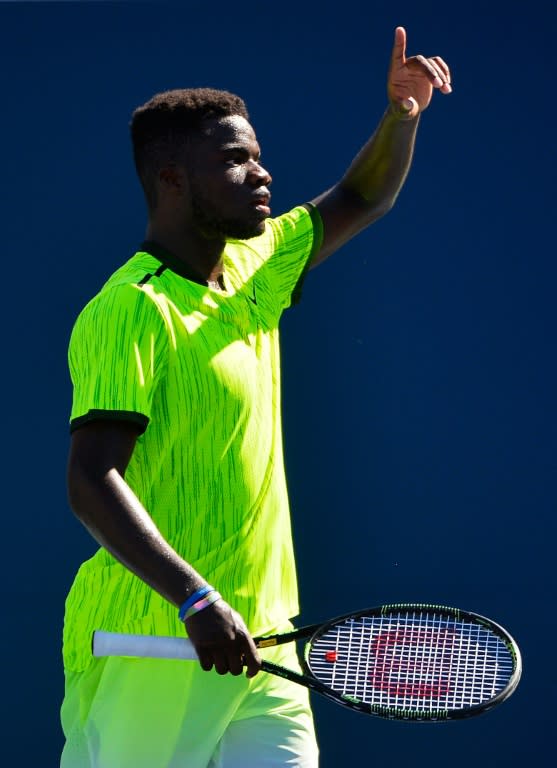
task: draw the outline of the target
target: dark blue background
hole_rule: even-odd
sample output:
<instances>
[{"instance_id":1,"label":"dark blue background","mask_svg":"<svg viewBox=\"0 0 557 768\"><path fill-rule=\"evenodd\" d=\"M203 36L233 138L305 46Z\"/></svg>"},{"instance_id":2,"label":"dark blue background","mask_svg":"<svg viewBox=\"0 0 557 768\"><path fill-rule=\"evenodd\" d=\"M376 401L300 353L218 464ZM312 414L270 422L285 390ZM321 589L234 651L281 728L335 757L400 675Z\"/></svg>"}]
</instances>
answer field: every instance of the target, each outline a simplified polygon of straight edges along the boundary
<instances>
[{"instance_id":1,"label":"dark blue background","mask_svg":"<svg viewBox=\"0 0 557 768\"><path fill-rule=\"evenodd\" d=\"M555 98L546 3L508 4L499 12L490 3L356 2L255 3L214 1L178 3L0 3L2 91L3 326L4 478L2 583L3 629L2 764L56 766L61 745L58 710L62 694L60 639L64 597L77 566L95 547L68 510L64 481L70 390L65 354L71 326L79 309L142 239L146 213L131 161L127 124L132 110L160 89L206 85L237 91L246 99L273 181L275 214L310 198L335 182L377 123L386 104L385 82L394 26L407 26L410 53L441 54L454 70L454 95L436 98L422 120L412 172L393 212L308 276L303 303L285 316L283 327L285 440L302 596L302 621L311 622L370 605L402 600L444 603L482 612L508 627L522 646L526 668L519 690L503 707L475 720L441 725L398 724L349 713L324 700L314 700L324 768L355 764L469 766L551 764L550 707L554 690L554 567L556 462L554 252L553 243Z\"/></svg>"}]
</instances>

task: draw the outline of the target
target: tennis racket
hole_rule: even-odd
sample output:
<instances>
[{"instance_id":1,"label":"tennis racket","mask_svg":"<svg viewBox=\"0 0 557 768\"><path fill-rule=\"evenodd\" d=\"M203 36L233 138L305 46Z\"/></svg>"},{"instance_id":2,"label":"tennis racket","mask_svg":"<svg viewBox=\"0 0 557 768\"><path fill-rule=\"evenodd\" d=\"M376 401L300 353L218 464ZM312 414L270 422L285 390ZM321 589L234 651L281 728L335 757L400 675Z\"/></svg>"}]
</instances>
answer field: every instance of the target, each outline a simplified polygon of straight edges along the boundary
<instances>
[{"instance_id":1,"label":"tennis racket","mask_svg":"<svg viewBox=\"0 0 557 768\"><path fill-rule=\"evenodd\" d=\"M505 629L483 616L454 608L421 604L398 604L377 607L338 617L326 623L306 626L284 634L254 638L259 649L303 639L307 640L303 655L303 674L263 660L262 667L264 671L303 685L346 707L372 715L398 720L431 721L461 719L482 713L503 702L514 692L520 679L522 666L519 647ZM93 636L93 656L130 656L197 660L193 644L185 638L141 636L96 631Z\"/></svg>"}]
</instances>

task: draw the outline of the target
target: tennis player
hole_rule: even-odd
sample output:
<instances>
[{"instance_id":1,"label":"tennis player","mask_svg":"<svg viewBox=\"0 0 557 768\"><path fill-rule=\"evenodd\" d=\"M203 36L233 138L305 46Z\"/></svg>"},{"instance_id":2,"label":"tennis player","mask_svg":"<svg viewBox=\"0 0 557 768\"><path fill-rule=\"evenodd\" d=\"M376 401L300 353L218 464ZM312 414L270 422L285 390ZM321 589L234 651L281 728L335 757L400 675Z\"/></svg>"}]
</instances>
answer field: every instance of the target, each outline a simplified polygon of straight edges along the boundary
<instances>
[{"instance_id":1,"label":"tennis player","mask_svg":"<svg viewBox=\"0 0 557 768\"><path fill-rule=\"evenodd\" d=\"M409 170L420 113L428 107L434 89L450 94L450 70L440 57L405 56L406 32L398 27L388 77L389 105L378 127L339 182L311 202L271 219L270 175L261 163L260 149L243 100L223 90L195 89L161 92L133 113L131 132L135 162L149 210L145 241L79 314L70 340L69 359L73 388L68 484L71 508L99 543L99 551L80 567L66 602L63 648L66 684L61 716L66 740L61 761L62 768L316 768L318 751L306 689L275 676L257 675L261 661L252 636L287 630L299 607L282 451L278 327L282 312L298 299L306 272L391 208ZM91 657L91 635L96 630L191 637L201 664L161 660ZM269 660L296 668L295 650L290 645L263 652Z\"/></svg>"}]
</instances>

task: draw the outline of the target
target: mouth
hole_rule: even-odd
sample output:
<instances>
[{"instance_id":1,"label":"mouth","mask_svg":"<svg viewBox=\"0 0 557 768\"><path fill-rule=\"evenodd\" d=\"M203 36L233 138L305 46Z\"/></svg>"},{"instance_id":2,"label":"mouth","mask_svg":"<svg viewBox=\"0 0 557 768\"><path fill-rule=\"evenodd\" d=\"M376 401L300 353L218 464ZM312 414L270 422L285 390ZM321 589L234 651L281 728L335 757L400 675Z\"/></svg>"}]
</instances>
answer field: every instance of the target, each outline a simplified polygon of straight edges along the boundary
<instances>
[{"instance_id":1,"label":"mouth","mask_svg":"<svg viewBox=\"0 0 557 768\"><path fill-rule=\"evenodd\" d=\"M259 193L252 198L251 205L258 212L265 216L270 216L271 210L269 204L271 195L267 193L263 194Z\"/></svg>"}]
</instances>

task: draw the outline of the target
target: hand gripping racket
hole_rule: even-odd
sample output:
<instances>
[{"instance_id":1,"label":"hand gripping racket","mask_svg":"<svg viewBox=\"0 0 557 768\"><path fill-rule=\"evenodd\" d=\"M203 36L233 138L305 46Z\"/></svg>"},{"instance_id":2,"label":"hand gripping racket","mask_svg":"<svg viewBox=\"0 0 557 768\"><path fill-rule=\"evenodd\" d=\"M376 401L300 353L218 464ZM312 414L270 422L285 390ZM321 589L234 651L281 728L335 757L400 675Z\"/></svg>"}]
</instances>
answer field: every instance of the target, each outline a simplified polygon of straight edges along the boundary
<instances>
[{"instance_id":1,"label":"hand gripping racket","mask_svg":"<svg viewBox=\"0 0 557 768\"><path fill-rule=\"evenodd\" d=\"M263 648L307 638L303 656L303 674L266 661L261 664L263 670L303 685L342 705L369 714L391 719L425 721L461 719L482 713L507 699L515 690L520 679L522 667L520 651L514 640L501 626L478 614L449 607L420 604L397 604L377 607L338 617L326 623L307 626L284 634L255 638L257 648ZM193 643L184 638L141 636L96 631L93 636L93 656L131 656L197 660Z\"/></svg>"}]
</instances>

